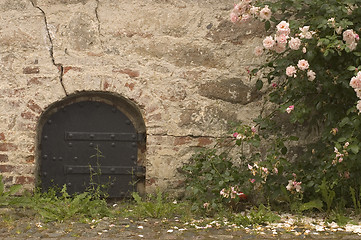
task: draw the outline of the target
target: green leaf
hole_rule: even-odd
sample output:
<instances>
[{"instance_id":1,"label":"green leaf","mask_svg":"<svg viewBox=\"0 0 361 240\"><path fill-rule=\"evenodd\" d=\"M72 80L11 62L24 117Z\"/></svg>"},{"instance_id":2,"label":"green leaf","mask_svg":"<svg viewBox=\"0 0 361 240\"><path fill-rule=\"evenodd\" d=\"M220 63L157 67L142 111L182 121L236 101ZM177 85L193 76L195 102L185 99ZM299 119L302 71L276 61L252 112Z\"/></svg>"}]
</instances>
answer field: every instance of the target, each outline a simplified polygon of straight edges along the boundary
<instances>
[{"instance_id":1,"label":"green leaf","mask_svg":"<svg viewBox=\"0 0 361 240\"><path fill-rule=\"evenodd\" d=\"M346 117L342 119L339 125L341 126L339 127L342 127L346 125L346 124L350 124L351 123L349 118L347 117Z\"/></svg>"},{"instance_id":2,"label":"green leaf","mask_svg":"<svg viewBox=\"0 0 361 240\"><path fill-rule=\"evenodd\" d=\"M345 137L341 137L336 141L340 142L344 142L348 139Z\"/></svg>"},{"instance_id":3,"label":"green leaf","mask_svg":"<svg viewBox=\"0 0 361 240\"><path fill-rule=\"evenodd\" d=\"M281 149L281 152L284 156L287 152L287 149L288 148L284 147Z\"/></svg>"},{"instance_id":4,"label":"green leaf","mask_svg":"<svg viewBox=\"0 0 361 240\"><path fill-rule=\"evenodd\" d=\"M299 209L301 212L304 211L309 210L315 208L319 210L320 211L322 211L323 204L321 200L319 199L315 200L313 200L311 201L300 205Z\"/></svg>"},{"instance_id":5,"label":"green leaf","mask_svg":"<svg viewBox=\"0 0 361 240\"><path fill-rule=\"evenodd\" d=\"M290 135L289 140L294 141L298 141L299 139L299 137L295 136L291 136Z\"/></svg>"},{"instance_id":6,"label":"green leaf","mask_svg":"<svg viewBox=\"0 0 361 240\"><path fill-rule=\"evenodd\" d=\"M11 195L12 195L18 192L22 187L21 185L12 185L9 189L8 194Z\"/></svg>"},{"instance_id":7,"label":"green leaf","mask_svg":"<svg viewBox=\"0 0 361 240\"><path fill-rule=\"evenodd\" d=\"M268 31L270 29L271 25L270 21L266 21L265 24L265 30Z\"/></svg>"},{"instance_id":8,"label":"green leaf","mask_svg":"<svg viewBox=\"0 0 361 240\"><path fill-rule=\"evenodd\" d=\"M358 145L354 144L353 144L349 146L351 147L350 148L353 153L356 154L359 152L359 148Z\"/></svg>"},{"instance_id":9,"label":"green leaf","mask_svg":"<svg viewBox=\"0 0 361 240\"><path fill-rule=\"evenodd\" d=\"M355 69L355 66L350 66L346 69L350 71L355 71L356 67Z\"/></svg>"},{"instance_id":10,"label":"green leaf","mask_svg":"<svg viewBox=\"0 0 361 240\"><path fill-rule=\"evenodd\" d=\"M0 175L0 196L4 194L4 184L2 180L3 176L2 178L2 175Z\"/></svg>"},{"instance_id":11,"label":"green leaf","mask_svg":"<svg viewBox=\"0 0 361 240\"><path fill-rule=\"evenodd\" d=\"M251 70L251 73L255 75L259 70L258 68Z\"/></svg>"},{"instance_id":12,"label":"green leaf","mask_svg":"<svg viewBox=\"0 0 361 240\"><path fill-rule=\"evenodd\" d=\"M257 80L256 85L257 90L258 90L262 89L263 85L263 82L261 80Z\"/></svg>"}]
</instances>

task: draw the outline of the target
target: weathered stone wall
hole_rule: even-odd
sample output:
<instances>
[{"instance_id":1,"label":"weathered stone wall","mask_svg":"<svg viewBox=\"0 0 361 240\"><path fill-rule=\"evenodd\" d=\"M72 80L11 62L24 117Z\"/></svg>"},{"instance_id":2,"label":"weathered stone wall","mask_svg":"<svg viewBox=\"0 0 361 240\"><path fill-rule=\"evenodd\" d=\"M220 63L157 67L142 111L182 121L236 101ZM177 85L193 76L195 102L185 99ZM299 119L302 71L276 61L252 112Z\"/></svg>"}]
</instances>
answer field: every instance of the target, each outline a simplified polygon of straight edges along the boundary
<instances>
[{"instance_id":1,"label":"weathered stone wall","mask_svg":"<svg viewBox=\"0 0 361 240\"><path fill-rule=\"evenodd\" d=\"M43 112L51 104L79 91L105 91L117 93L134 102L139 108L146 124L147 138L146 164L147 170L147 190L151 191L155 186L175 188L180 184L176 169L188 160L196 147L209 146L226 130L228 122L241 120L247 122L258 115L261 108L260 96L254 89L255 84L247 77L247 69L258 63L259 59L253 57L254 46L260 42L257 36L263 35L263 26L257 22L236 26L229 22L229 13L235 1L199 0L130 0L0 0L0 99L0 170L8 182L25 184L33 188L37 161L37 123Z\"/></svg>"}]
</instances>

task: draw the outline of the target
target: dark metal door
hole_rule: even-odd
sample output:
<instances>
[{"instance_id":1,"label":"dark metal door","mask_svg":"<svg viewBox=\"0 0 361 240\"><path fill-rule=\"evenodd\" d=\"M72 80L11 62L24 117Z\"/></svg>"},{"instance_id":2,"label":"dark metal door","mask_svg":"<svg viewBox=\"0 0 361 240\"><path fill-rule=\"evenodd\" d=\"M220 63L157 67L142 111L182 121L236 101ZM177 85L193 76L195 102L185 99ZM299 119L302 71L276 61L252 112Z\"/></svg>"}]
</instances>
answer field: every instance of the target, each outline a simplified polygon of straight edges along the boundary
<instances>
[{"instance_id":1,"label":"dark metal door","mask_svg":"<svg viewBox=\"0 0 361 240\"><path fill-rule=\"evenodd\" d=\"M108 191L110 197L122 197L132 191L135 191L136 182L139 177L144 177L145 168L137 166L138 144L139 141L144 141L144 134L138 134L131 121L120 111L115 107L102 102L90 101L84 101L71 104L50 115L42 130L40 150L41 154L40 169L40 176L42 188L45 190L55 185L60 187L66 184L69 193L73 193L82 192L86 190L90 183L105 185L109 186Z\"/></svg>"}]
</instances>

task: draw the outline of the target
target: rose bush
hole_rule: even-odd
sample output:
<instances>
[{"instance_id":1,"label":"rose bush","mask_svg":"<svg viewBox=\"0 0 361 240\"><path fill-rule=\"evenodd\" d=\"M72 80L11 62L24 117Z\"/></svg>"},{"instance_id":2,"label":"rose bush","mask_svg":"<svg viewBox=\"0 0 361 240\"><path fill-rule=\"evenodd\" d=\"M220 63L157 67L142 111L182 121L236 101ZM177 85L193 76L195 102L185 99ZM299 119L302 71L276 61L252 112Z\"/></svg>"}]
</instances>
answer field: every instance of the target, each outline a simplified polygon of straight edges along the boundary
<instances>
[{"instance_id":1,"label":"rose bush","mask_svg":"<svg viewBox=\"0 0 361 240\"><path fill-rule=\"evenodd\" d=\"M285 183L287 190L298 190L302 185L303 201L310 201L322 197L320 187L323 179L335 193L337 202L342 202L349 206L353 204L350 199L350 188L355 189L359 195L361 187L361 141L360 126L361 99L361 74L360 70L361 58L361 49L358 43L361 30L361 9L357 0L335 1L279 0L261 3L246 1L261 9L268 6L271 11L272 18L266 19L260 17L269 33L260 44L257 55L266 54L267 58L266 64L252 71L254 75L257 71L266 70L267 74L266 78L270 86L269 101L275 103L278 112L287 112L291 123L302 137L306 139L312 135L312 140L308 139L308 144L303 145L303 151L293 156L288 156L288 162L293 157L292 168L285 170L289 176L291 172L296 172L300 181L290 180ZM263 83L265 79L259 79L257 86L264 88ZM271 114L268 120L277 120L276 114ZM259 129L266 131L261 124Z\"/></svg>"},{"instance_id":2,"label":"rose bush","mask_svg":"<svg viewBox=\"0 0 361 240\"><path fill-rule=\"evenodd\" d=\"M199 188L197 197L204 197L199 206L212 201L214 206L225 203L219 193L236 186L247 195L247 200L256 199L275 205L286 202L291 210L303 211L313 208L321 209L323 200L325 210L360 205L361 201L361 49L358 36L361 32L361 9L359 0L287 0L261 1L243 0L236 4L230 14L231 21L236 24L243 24L253 18L264 22L267 34L254 51L256 56L264 55L265 63L251 71L251 77L264 76L257 80L257 87L268 92L267 101L274 103L275 109L268 115L255 119L255 127L240 125L231 133L235 146L241 148L240 155L241 163L238 167L230 163L238 160L219 161L217 166L225 172L232 170L231 179L220 174L212 175L216 183L211 183L210 177L197 177L197 183ZM202 158L202 164L194 164L189 170L209 176L204 166L209 166L209 160ZM245 145L249 146L251 152L244 152ZM209 192L212 192L215 201L209 199ZM188 187L196 185L188 180ZM205 190L205 186L211 186L212 190ZM257 74L260 70L263 74ZM198 194L203 191L203 195Z\"/></svg>"}]
</instances>

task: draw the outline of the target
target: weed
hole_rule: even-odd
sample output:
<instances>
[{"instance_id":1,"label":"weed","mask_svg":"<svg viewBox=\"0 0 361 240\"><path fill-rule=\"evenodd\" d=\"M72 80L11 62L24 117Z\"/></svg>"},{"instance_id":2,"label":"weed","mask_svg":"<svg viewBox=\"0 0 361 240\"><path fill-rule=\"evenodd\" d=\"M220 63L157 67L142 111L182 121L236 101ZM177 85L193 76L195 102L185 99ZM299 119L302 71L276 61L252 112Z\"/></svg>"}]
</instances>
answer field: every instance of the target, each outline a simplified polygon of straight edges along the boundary
<instances>
[{"instance_id":1,"label":"weed","mask_svg":"<svg viewBox=\"0 0 361 240\"><path fill-rule=\"evenodd\" d=\"M338 211L334 211L334 209L328 216L326 220L328 221L326 222L335 222L341 227L345 225L351 221L351 219Z\"/></svg>"},{"instance_id":2,"label":"weed","mask_svg":"<svg viewBox=\"0 0 361 240\"><path fill-rule=\"evenodd\" d=\"M99 199L103 198L105 199L109 197L108 191L111 179L109 177L109 182L105 184L101 184L101 176L102 174L101 170L100 159L104 157L101 152L98 145L97 145L95 149L96 153L93 155L89 157L91 158L95 158L96 164L97 165L93 167L90 163L89 165L90 177L89 184L89 188L88 186L87 190L95 199Z\"/></svg>"},{"instance_id":3,"label":"weed","mask_svg":"<svg viewBox=\"0 0 361 240\"><path fill-rule=\"evenodd\" d=\"M361 186L360 189L359 193L357 196L355 189L350 186L350 190L351 196L353 202L354 208L357 214L360 214L361 210Z\"/></svg>"},{"instance_id":4,"label":"weed","mask_svg":"<svg viewBox=\"0 0 361 240\"><path fill-rule=\"evenodd\" d=\"M331 206L333 202L334 196L335 198L335 193L331 188L326 185L326 181L325 177L322 181L322 184L319 186L323 200L326 204L327 208L327 212L329 213L331 208Z\"/></svg>"},{"instance_id":5,"label":"weed","mask_svg":"<svg viewBox=\"0 0 361 240\"><path fill-rule=\"evenodd\" d=\"M268 207L266 207L262 204L261 203L257 209L257 207L253 207L248 213L241 213L233 214L232 217L232 221L238 225L246 226L253 225L262 225L268 223L276 222L276 221L280 220L280 217L272 212Z\"/></svg>"},{"instance_id":6,"label":"weed","mask_svg":"<svg viewBox=\"0 0 361 240\"><path fill-rule=\"evenodd\" d=\"M129 217L141 219L142 218L167 218L178 217L180 216L185 219L191 215L190 208L188 202L181 202L179 203L168 198L160 191L158 190L155 195L150 194L143 199L137 192L133 192L132 195L135 202L130 202L126 205L122 204L121 208L118 214L124 217Z\"/></svg>"},{"instance_id":7,"label":"weed","mask_svg":"<svg viewBox=\"0 0 361 240\"><path fill-rule=\"evenodd\" d=\"M110 215L110 212L104 199L95 198L88 192L86 192L72 196L67 193L66 185L64 185L60 192L60 196L58 196L58 191L54 188L50 188L48 192L42 193L38 190L30 199L26 207L33 209L47 222L52 221L62 221L76 217L81 218L99 218Z\"/></svg>"},{"instance_id":8,"label":"weed","mask_svg":"<svg viewBox=\"0 0 361 240\"><path fill-rule=\"evenodd\" d=\"M21 185L13 185L9 187L10 188L6 190L5 186L2 180L3 180L3 178L0 174L0 206L3 206L1 207L7 206L18 203L19 202L19 198L14 197L13 195L17 193L22 187Z\"/></svg>"}]
</instances>

